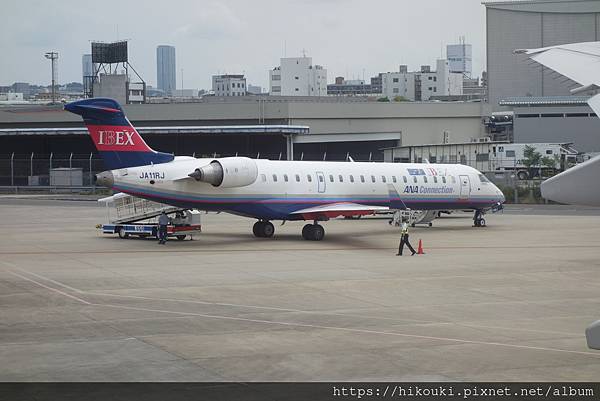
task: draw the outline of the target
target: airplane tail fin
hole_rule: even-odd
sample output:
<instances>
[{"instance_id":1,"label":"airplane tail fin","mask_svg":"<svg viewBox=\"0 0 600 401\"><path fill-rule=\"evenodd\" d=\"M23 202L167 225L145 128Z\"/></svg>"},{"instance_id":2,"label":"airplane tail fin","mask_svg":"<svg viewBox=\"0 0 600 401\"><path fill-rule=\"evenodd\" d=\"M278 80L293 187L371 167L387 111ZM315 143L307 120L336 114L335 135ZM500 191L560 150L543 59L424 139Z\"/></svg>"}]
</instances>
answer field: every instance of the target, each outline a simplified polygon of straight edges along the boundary
<instances>
[{"instance_id":1,"label":"airplane tail fin","mask_svg":"<svg viewBox=\"0 0 600 401\"><path fill-rule=\"evenodd\" d=\"M92 98L66 104L63 109L81 116L96 147L102 158L106 168L111 170L115 169L170 162L174 159L174 155L155 151L148 146L126 117L119 103L113 99L103 98Z\"/></svg>"}]
</instances>

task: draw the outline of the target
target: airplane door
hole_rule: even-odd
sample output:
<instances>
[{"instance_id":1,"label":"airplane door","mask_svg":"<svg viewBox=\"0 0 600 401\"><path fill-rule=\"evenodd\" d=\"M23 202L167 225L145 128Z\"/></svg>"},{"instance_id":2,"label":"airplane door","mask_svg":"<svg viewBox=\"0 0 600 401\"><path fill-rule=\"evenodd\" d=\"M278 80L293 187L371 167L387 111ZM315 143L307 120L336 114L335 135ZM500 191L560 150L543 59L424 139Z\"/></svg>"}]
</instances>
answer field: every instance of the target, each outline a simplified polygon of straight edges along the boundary
<instances>
[{"instance_id":1,"label":"airplane door","mask_svg":"<svg viewBox=\"0 0 600 401\"><path fill-rule=\"evenodd\" d=\"M316 172L317 181L318 185L318 192L320 193L324 193L325 191L326 186L325 177L323 173L321 172Z\"/></svg>"},{"instance_id":2,"label":"airplane door","mask_svg":"<svg viewBox=\"0 0 600 401\"><path fill-rule=\"evenodd\" d=\"M460 182L460 197L461 199L465 199L469 197L470 193L470 180L468 175L461 175L459 176Z\"/></svg>"}]
</instances>

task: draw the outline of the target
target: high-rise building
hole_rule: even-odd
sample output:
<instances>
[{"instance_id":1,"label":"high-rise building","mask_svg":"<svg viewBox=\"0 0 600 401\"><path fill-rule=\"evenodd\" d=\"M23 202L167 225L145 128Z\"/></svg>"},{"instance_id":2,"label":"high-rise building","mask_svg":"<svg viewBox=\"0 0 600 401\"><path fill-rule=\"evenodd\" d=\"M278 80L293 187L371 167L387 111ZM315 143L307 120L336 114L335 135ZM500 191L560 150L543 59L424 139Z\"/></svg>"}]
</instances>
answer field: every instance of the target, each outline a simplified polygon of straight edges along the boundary
<instances>
[{"instance_id":1,"label":"high-rise building","mask_svg":"<svg viewBox=\"0 0 600 401\"><path fill-rule=\"evenodd\" d=\"M246 78L242 75L236 75L229 74L225 75L216 75L212 77L212 89L214 92L215 96L245 96L247 91L246 84Z\"/></svg>"},{"instance_id":2,"label":"high-rise building","mask_svg":"<svg viewBox=\"0 0 600 401\"><path fill-rule=\"evenodd\" d=\"M157 85L158 89L162 90L165 94L169 95L173 94L176 88L176 63L175 46L159 45L156 50L157 60Z\"/></svg>"},{"instance_id":3,"label":"high-rise building","mask_svg":"<svg viewBox=\"0 0 600 401\"><path fill-rule=\"evenodd\" d=\"M464 38L461 38L461 43L457 44L447 45L447 58L450 72L461 73L465 75L465 77L470 78L472 73L472 45L464 43Z\"/></svg>"},{"instance_id":4,"label":"high-rise building","mask_svg":"<svg viewBox=\"0 0 600 401\"><path fill-rule=\"evenodd\" d=\"M86 77L88 77L92 76L94 72L93 70L92 55L90 54L83 54L82 59L82 83L85 83L86 79Z\"/></svg>"},{"instance_id":5,"label":"high-rise building","mask_svg":"<svg viewBox=\"0 0 600 401\"><path fill-rule=\"evenodd\" d=\"M293 96L327 96L327 70L319 65L312 65L312 57L299 57L297 58L280 58L280 66L276 67L269 72L270 76L270 95Z\"/></svg>"}]
</instances>

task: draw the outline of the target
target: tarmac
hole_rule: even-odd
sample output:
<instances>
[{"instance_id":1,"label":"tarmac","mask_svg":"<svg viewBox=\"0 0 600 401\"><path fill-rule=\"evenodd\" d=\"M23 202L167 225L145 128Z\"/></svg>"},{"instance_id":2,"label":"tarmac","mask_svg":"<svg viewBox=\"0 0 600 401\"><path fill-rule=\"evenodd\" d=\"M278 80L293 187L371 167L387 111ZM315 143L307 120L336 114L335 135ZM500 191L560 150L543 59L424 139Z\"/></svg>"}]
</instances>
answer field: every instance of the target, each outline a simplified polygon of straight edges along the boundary
<instances>
[{"instance_id":1,"label":"tarmac","mask_svg":"<svg viewBox=\"0 0 600 401\"><path fill-rule=\"evenodd\" d=\"M0 265L0 381L502 381L597 381L600 376L600 352L586 348L584 329L600 317L600 209L559 206L512 206L503 213L486 216L488 228L473 228L470 214L456 213L434 221L434 227L416 227L410 233L414 247L422 239L425 255L395 257L400 232L383 218L338 219L323 223L327 234L322 242L301 240L302 222L277 223L274 239L254 238L251 231L253 220L221 213L203 215L203 233L190 241L169 241L164 247L149 239L124 239L100 233L95 224L106 222L105 209L93 202L10 196L1 198Z\"/></svg>"}]
</instances>

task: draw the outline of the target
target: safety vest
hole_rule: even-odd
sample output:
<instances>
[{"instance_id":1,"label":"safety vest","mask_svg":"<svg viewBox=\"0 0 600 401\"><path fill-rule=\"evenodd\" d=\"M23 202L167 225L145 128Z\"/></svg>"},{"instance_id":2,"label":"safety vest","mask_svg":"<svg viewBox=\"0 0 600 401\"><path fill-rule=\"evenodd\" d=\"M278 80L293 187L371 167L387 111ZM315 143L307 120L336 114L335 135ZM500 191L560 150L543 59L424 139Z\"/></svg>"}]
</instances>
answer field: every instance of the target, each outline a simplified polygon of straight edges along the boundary
<instances>
[{"instance_id":1,"label":"safety vest","mask_svg":"<svg viewBox=\"0 0 600 401\"><path fill-rule=\"evenodd\" d=\"M402 223L401 234L403 235L407 235L408 233L408 224L406 223Z\"/></svg>"}]
</instances>

